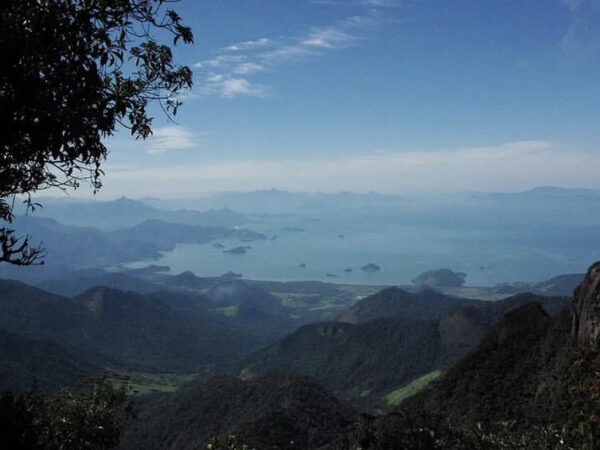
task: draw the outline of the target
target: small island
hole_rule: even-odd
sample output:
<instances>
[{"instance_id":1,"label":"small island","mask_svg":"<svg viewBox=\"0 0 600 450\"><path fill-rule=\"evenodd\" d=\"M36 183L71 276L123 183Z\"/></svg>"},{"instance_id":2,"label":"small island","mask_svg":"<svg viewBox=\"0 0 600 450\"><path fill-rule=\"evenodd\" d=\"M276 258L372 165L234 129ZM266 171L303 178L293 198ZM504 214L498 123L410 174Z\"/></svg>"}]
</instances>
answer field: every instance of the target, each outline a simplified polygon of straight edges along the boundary
<instances>
[{"instance_id":1,"label":"small island","mask_svg":"<svg viewBox=\"0 0 600 450\"><path fill-rule=\"evenodd\" d=\"M251 246L240 246L227 250L223 250L223 253L238 254L245 254L248 250L252 248Z\"/></svg>"},{"instance_id":2,"label":"small island","mask_svg":"<svg viewBox=\"0 0 600 450\"><path fill-rule=\"evenodd\" d=\"M222 243L216 242L217 243L213 243L213 247L220 249L224 249L225 247Z\"/></svg>"},{"instance_id":3,"label":"small island","mask_svg":"<svg viewBox=\"0 0 600 450\"><path fill-rule=\"evenodd\" d=\"M222 278L242 278L242 274L241 273L237 273L232 271L229 271L221 275Z\"/></svg>"},{"instance_id":4,"label":"small island","mask_svg":"<svg viewBox=\"0 0 600 450\"><path fill-rule=\"evenodd\" d=\"M465 284L466 273L456 272L446 268L442 268L440 269L432 270L422 273L414 279L413 278L412 283L420 286L437 287L459 287Z\"/></svg>"},{"instance_id":5,"label":"small island","mask_svg":"<svg viewBox=\"0 0 600 450\"><path fill-rule=\"evenodd\" d=\"M381 268L379 265L372 263L368 263L361 268L363 271L371 273L376 272L381 270Z\"/></svg>"},{"instance_id":6,"label":"small island","mask_svg":"<svg viewBox=\"0 0 600 450\"><path fill-rule=\"evenodd\" d=\"M306 268L307 265L304 263L302 263L298 265L300 266L298 267L302 268Z\"/></svg>"},{"instance_id":7,"label":"small island","mask_svg":"<svg viewBox=\"0 0 600 450\"><path fill-rule=\"evenodd\" d=\"M345 273L349 273L353 271L353 269L351 268L345 268L344 271Z\"/></svg>"}]
</instances>

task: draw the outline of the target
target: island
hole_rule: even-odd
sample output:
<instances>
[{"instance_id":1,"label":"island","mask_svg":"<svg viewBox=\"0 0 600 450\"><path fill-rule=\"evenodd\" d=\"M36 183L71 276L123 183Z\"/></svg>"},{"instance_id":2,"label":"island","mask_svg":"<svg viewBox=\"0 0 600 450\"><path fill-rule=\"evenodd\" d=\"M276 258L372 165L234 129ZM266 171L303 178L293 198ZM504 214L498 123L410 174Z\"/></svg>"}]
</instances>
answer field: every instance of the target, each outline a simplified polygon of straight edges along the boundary
<instances>
[{"instance_id":1,"label":"island","mask_svg":"<svg viewBox=\"0 0 600 450\"><path fill-rule=\"evenodd\" d=\"M238 254L243 254L247 252L247 251L253 247L250 246L241 246L226 250L223 250L223 253Z\"/></svg>"},{"instance_id":2,"label":"island","mask_svg":"<svg viewBox=\"0 0 600 450\"><path fill-rule=\"evenodd\" d=\"M361 268L363 271L371 273L376 272L381 270L381 268L379 265L372 263L368 263Z\"/></svg>"},{"instance_id":3,"label":"island","mask_svg":"<svg viewBox=\"0 0 600 450\"><path fill-rule=\"evenodd\" d=\"M298 267L302 268L306 268L307 265L304 263L302 263L298 265L300 266Z\"/></svg>"},{"instance_id":4,"label":"island","mask_svg":"<svg viewBox=\"0 0 600 450\"><path fill-rule=\"evenodd\" d=\"M222 243L216 242L217 243L213 243L213 247L221 249L224 249L225 247Z\"/></svg>"},{"instance_id":5,"label":"island","mask_svg":"<svg viewBox=\"0 0 600 450\"><path fill-rule=\"evenodd\" d=\"M221 275L222 278L242 278L242 274L241 273L237 273L232 271L229 271Z\"/></svg>"},{"instance_id":6,"label":"island","mask_svg":"<svg viewBox=\"0 0 600 450\"><path fill-rule=\"evenodd\" d=\"M344 272L349 273L353 271L353 269L351 268L346 268L345 267Z\"/></svg>"},{"instance_id":7,"label":"island","mask_svg":"<svg viewBox=\"0 0 600 450\"><path fill-rule=\"evenodd\" d=\"M445 268L441 268L424 272L411 281L412 283L420 286L437 287L461 287L465 282L466 274L461 272L455 272L450 269Z\"/></svg>"}]
</instances>

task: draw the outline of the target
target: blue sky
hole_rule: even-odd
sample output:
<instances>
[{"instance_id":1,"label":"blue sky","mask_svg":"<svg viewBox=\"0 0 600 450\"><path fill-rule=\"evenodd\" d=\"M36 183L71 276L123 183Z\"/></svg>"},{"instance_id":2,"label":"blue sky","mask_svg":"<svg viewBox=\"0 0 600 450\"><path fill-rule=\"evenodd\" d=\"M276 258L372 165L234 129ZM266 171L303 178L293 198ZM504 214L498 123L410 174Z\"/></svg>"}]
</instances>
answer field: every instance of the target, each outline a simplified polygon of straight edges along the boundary
<instances>
[{"instance_id":1,"label":"blue sky","mask_svg":"<svg viewBox=\"0 0 600 450\"><path fill-rule=\"evenodd\" d=\"M112 197L123 194L131 196L190 197L216 191L276 188L306 191L378 191L383 192L484 190L511 191L542 185L600 188L599 120L600 116L600 0L463 0L411 0L183 0L174 6L195 33L195 45L176 48L176 58L193 67L195 87L186 95L175 125L157 114L154 137L143 143L134 143L122 132L108 142L111 152L106 165L106 178L102 196Z\"/></svg>"}]
</instances>

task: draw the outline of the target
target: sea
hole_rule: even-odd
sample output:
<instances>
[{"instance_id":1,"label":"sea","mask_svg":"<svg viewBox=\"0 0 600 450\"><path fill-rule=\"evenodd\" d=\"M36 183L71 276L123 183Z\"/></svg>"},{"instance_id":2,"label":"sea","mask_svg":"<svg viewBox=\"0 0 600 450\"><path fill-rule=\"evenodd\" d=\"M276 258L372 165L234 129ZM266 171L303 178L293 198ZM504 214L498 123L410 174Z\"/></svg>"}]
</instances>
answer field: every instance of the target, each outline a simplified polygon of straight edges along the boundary
<instances>
[{"instance_id":1,"label":"sea","mask_svg":"<svg viewBox=\"0 0 600 450\"><path fill-rule=\"evenodd\" d=\"M358 215L326 214L318 217L293 215L257 215L239 226L264 234L266 239L243 242L237 239L225 239L204 244L181 244L158 259L138 261L131 267L141 267L148 264L169 265L171 273L176 274L188 270L199 276L219 276L231 271L248 279L283 281L297 281L316 280L345 284L396 285L408 284L422 272L443 268L465 273L467 286L490 286L503 282L536 282L566 273L583 273L598 255L598 248L589 242L598 242L597 227L545 226L492 226L488 223L477 226L446 224L442 221L427 223L405 223L393 217L376 218ZM245 247L245 253L231 253L226 251L238 247ZM365 270L365 265L377 265L380 270Z\"/></svg>"}]
</instances>

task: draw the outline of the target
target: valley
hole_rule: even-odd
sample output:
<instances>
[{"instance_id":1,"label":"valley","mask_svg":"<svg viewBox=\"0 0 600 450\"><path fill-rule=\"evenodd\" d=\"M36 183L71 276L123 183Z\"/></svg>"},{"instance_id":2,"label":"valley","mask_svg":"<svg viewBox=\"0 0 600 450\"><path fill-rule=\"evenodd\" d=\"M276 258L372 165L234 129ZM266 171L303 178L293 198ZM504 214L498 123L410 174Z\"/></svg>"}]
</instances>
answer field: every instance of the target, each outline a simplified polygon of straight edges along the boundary
<instances>
[{"instance_id":1,"label":"valley","mask_svg":"<svg viewBox=\"0 0 600 450\"><path fill-rule=\"evenodd\" d=\"M225 248L245 248L248 254L228 255L232 261L245 257L251 265L261 265L260 245L291 245L297 230L279 228L277 239L252 215L242 215L227 209L207 213L185 212L166 217L166 211L124 199L87 207L88 220L123 206L136 212L135 221L101 222L106 229L88 227L83 215L70 220L79 225L58 223L55 218L22 218L20 223L28 232L48 235L48 267L0 268L0 351L3 363L0 373L0 389L23 393L33 388L49 394L105 373L126 380L134 399L136 417L127 428L120 448L196 448L194 442L232 433L254 446L275 444L284 449L292 439L309 449L352 442L352 427L384 427L398 409L423 407L441 414L462 414L457 427L484 413L468 416L479 396L465 402L465 412L448 400L441 409L437 392L457 376L462 380L469 377L469 360L485 350L510 317L531 314L531 326L541 320L540 331L551 322L564 320L575 288L583 281L584 274L565 274L534 282L512 281L477 286L469 283L469 275L444 268L415 273L413 283L376 284L379 271L355 270L367 283L309 279L285 281L249 278L234 264L217 276L201 275L189 270L178 272L166 264L162 256L189 244L222 255ZM298 258L309 262L293 269L309 275L310 258ZM338 244L352 239L346 227L344 237L327 238ZM304 221L303 231L314 225L325 226L326 221ZM468 393L456 393L457 399L469 399ZM195 257L211 261L202 251ZM490 354L494 364L503 357ZM250 412L257 408L262 412L254 417ZM540 312L530 312L535 304Z\"/></svg>"}]
</instances>

